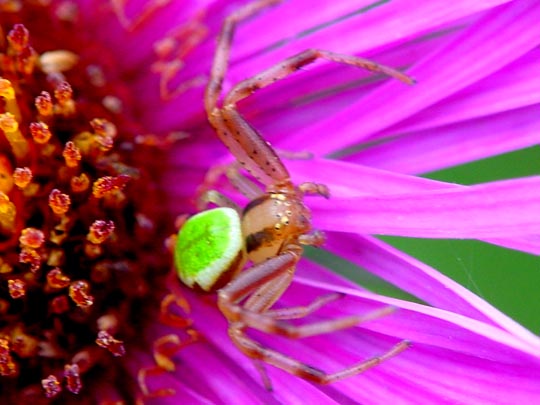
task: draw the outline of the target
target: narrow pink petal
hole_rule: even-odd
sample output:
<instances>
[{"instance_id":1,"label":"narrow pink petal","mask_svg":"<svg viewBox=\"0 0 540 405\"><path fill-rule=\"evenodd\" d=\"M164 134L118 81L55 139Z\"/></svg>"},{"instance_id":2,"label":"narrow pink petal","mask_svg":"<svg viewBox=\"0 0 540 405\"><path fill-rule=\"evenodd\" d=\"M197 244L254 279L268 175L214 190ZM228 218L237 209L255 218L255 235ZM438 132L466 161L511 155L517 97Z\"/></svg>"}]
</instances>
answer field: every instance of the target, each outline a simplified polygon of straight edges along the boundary
<instances>
[{"instance_id":1,"label":"narrow pink petal","mask_svg":"<svg viewBox=\"0 0 540 405\"><path fill-rule=\"evenodd\" d=\"M316 158L307 160L299 159L286 160L285 163L290 172L295 183L310 182L325 184L330 190L332 197L349 197L363 195L382 195L397 194L409 192L431 190L443 188L455 187L457 185L397 173L352 163L327 159Z\"/></svg>"},{"instance_id":2,"label":"narrow pink petal","mask_svg":"<svg viewBox=\"0 0 540 405\"><path fill-rule=\"evenodd\" d=\"M331 2L333 10L339 5L343 12L348 11L351 16L338 24L328 26L322 31L313 30L309 35L299 37L294 35L311 26L299 20L298 15L313 16L312 23L324 23L331 20L337 13L327 13L326 7L311 7L303 2L293 2L289 5L285 4L282 8L291 8L290 12L282 17L278 10L273 14L262 15L247 34L264 38L261 43L271 45L281 40L290 38L297 39L282 48L245 66L239 66L239 70L253 74L266 67L297 52L310 48L323 48L340 52L357 54L387 46L392 43L411 38L471 15L507 2L508 1L482 1L460 0L447 4L443 7L434 2L421 2L412 7L408 0L388 1L341 2ZM256 52L251 43L251 49L238 46L237 55L248 55ZM298 26L296 32L291 33L290 26ZM275 27L269 36L268 26ZM354 38L354 41L343 41L342 38ZM278 19L282 24L274 24ZM290 20L289 24L282 22ZM237 78L233 70L233 77Z\"/></svg>"},{"instance_id":3,"label":"narrow pink petal","mask_svg":"<svg viewBox=\"0 0 540 405\"><path fill-rule=\"evenodd\" d=\"M384 195L410 193L435 189L464 187L458 184L440 182L418 177L405 175L342 161L315 158L306 160L286 160L287 167L290 171L293 179L296 183L307 182L314 182L324 184L329 187L332 197L348 197L364 195ZM508 238L489 238L484 241L509 248L535 254L540 255L540 236L536 235ZM316 172L312 167L317 167Z\"/></svg>"},{"instance_id":4,"label":"narrow pink petal","mask_svg":"<svg viewBox=\"0 0 540 405\"><path fill-rule=\"evenodd\" d=\"M403 133L432 128L480 117L487 116L528 106L540 104L540 81L536 80L538 73L538 61L540 57L540 49L535 49L492 75L464 89L459 92L388 129L385 133ZM379 136L384 137L383 133Z\"/></svg>"},{"instance_id":5,"label":"narrow pink petal","mask_svg":"<svg viewBox=\"0 0 540 405\"><path fill-rule=\"evenodd\" d=\"M407 292L436 307L460 314L505 329L529 344L536 344L538 338L527 330L486 302L462 286L431 267L383 242L373 237L339 233L330 233L324 248L345 259L350 261ZM348 286L339 276L329 272L325 274L312 266L309 273L303 273L311 278L334 285Z\"/></svg>"},{"instance_id":6,"label":"narrow pink petal","mask_svg":"<svg viewBox=\"0 0 540 405\"><path fill-rule=\"evenodd\" d=\"M335 198L328 201L315 200L310 204L313 208L314 226L319 229L340 231L345 229L357 233L443 238L484 238L536 234L540 233L540 176L520 179L496 182L449 190L438 190L408 195L370 196L341 199Z\"/></svg>"},{"instance_id":7,"label":"narrow pink petal","mask_svg":"<svg viewBox=\"0 0 540 405\"><path fill-rule=\"evenodd\" d=\"M349 296L316 312L315 320L369 312L391 304L399 308L394 314L334 333L300 340L284 339L274 335L253 334L261 344L305 361L309 364L330 372L387 350L400 339L407 338L413 341L412 347L391 360L360 375L326 387L311 384L269 366L268 371L274 385L274 398L288 403L305 400L326 402L332 398L341 398L338 402L343 404L346 399L364 402L371 398L371 403L384 403L390 398L403 399L402 387L408 387L416 393L406 403L412 403L420 397L435 398L443 396L458 401L471 396L496 402L499 391L489 390L494 374L503 376L504 385L500 386L500 392L515 390L518 398L538 398L539 390L534 375L540 368L538 353L540 346L537 337L528 343L510 333L481 322L445 311L424 306L380 297L351 288L317 281L318 275L310 280L300 274L280 303L287 306L305 304L313 297L326 291L341 291ZM226 324L216 309L214 300L202 300L188 292L188 296L199 304L193 308L194 319L198 320L197 327L203 334L211 345L221 349L254 380L258 377L248 359L233 347L225 334ZM414 363L425 373L424 367L432 367L434 377L419 378ZM184 356L190 356L189 347L178 354L180 365ZM251 389L260 390L261 386L255 382Z\"/></svg>"},{"instance_id":8,"label":"narrow pink petal","mask_svg":"<svg viewBox=\"0 0 540 405\"><path fill-rule=\"evenodd\" d=\"M532 1L518 1L496 8L446 46L438 50L410 69L410 74L418 80L417 86L408 87L394 81L385 84L349 108L314 126L305 131L293 134L280 146L286 149L291 149L309 140L311 151L322 154L355 144L371 134L386 128L485 77L506 65L537 46L540 42L540 27L537 23L536 16L540 11L540 3ZM340 136L327 137L322 134L332 134L336 128L340 128ZM314 133L320 135L316 138L312 137ZM482 54L483 58L478 58L478 54Z\"/></svg>"},{"instance_id":9,"label":"narrow pink petal","mask_svg":"<svg viewBox=\"0 0 540 405\"><path fill-rule=\"evenodd\" d=\"M404 134L389 142L380 144L347 157L346 160L380 168L397 171L403 173L422 173L437 170L504 153L535 145L540 143L540 120L536 117L540 116L540 104L527 107L469 121L448 125L443 127Z\"/></svg>"}]
</instances>

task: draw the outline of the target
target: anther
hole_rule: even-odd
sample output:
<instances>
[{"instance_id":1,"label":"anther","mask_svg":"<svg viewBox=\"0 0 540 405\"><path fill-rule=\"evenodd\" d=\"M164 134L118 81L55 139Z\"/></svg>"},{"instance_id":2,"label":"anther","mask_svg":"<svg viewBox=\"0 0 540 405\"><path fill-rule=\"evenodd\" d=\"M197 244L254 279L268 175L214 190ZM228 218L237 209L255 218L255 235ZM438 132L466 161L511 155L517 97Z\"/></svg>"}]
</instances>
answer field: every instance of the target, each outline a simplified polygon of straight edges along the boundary
<instances>
[{"instance_id":1,"label":"anther","mask_svg":"<svg viewBox=\"0 0 540 405\"><path fill-rule=\"evenodd\" d=\"M100 244L107 240L114 231L115 227L114 222L110 220L96 220L91 226L88 235L87 233L87 238L91 243L96 244Z\"/></svg>"},{"instance_id":2,"label":"anther","mask_svg":"<svg viewBox=\"0 0 540 405\"><path fill-rule=\"evenodd\" d=\"M41 265L41 257L36 250L31 248L23 247L19 255L19 262L22 263L30 264L30 268L31 272L36 273L40 269Z\"/></svg>"},{"instance_id":3,"label":"anther","mask_svg":"<svg viewBox=\"0 0 540 405\"><path fill-rule=\"evenodd\" d=\"M10 279L12 280L8 280L8 290L10 295L13 299L17 299L25 296L26 292L26 285L24 281L20 279Z\"/></svg>"},{"instance_id":4,"label":"anther","mask_svg":"<svg viewBox=\"0 0 540 405\"><path fill-rule=\"evenodd\" d=\"M65 145L64 149L62 154L68 167L73 168L77 167L82 157L79 149L72 141L68 141Z\"/></svg>"},{"instance_id":5,"label":"anther","mask_svg":"<svg viewBox=\"0 0 540 405\"><path fill-rule=\"evenodd\" d=\"M62 215L66 213L69 209L71 202L69 195L61 193L59 189L53 189L49 196L49 206L56 215Z\"/></svg>"},{"instance_id":6,"label":"anther","mask_svg":"<svg viewBox=\"0 0 540 405\"><path fill-rule=\"evenodd\" d=\"M73 95L73 91L71 85L67 82L63 81L58 83L54 91L54 96L58 102L59 112L64 115L68 115L75 112L75 103L72 97Z\"/></svg>"},{"instance_id":7,"label":"anther","mask_svg":"<svg viewBox=\"0 0 540 405\"><path fill-rule=\"evenodd\" d=\"M48 125L43 122L32 122L30 125L30 133L35 142L39 144L44 144L48 142L53 135L49 129Z\"/></svg>"},{"instance_id":8,"label":"anther","mask_svg":"<svg viewBox=\"0 0 540 405\"><path fill-rule=\"evenodd\" d=\"M124 356L125 352L125 349L122 341L115 339L106 331L100 330L96 339L96 344L106 349L116 357Z\"/></svg>"},{"instance_id":9,"label":"anther","mask_svg":"<svg viewBox=\"0 0 540 405\"><path fill-rule=\"evenodd\" d=\"M53 104L51 96L47 91L42 91L40 95L35 98L35 105L38 112L42 117L47 117L52 115L53 111Z\"/></svg>"},{"instance_id":10,"label":"anther","mask_svg":"<svg viewBox=\"0 0 540 405\"><path fill-rule=\"evenodd\" d=\"M66 364L64 367L64 376L66 379L66 388L71 392L75 394L79 393L82 387L79 371L79 366L76 364Z\"/></svg>"},{"instance_id":11,"label":"anther","mask_svg":"<svg viewBox=\"0 0 540 405\"><path fill-rule=\"evenodd\" d=\"M71 178L70 182L71 190L76 193L79 193L87 190L90 184L90 180L86 174L82 172L79 176L75 176Z\"/></svg>"},{"instance_id":12,"label":"anther","mask_svg":"<svg viewBox=\"0 0 540 405\"><path fill-rule=\"evenodd\" d=\"M17 374L17 366L14 362L10 352L10 345L8 340L4 338L0 338L0 375L5 376L11 376Z\"/></svg>"},{"instance_id":13,"label":"anther","mask_svg":"<svg viewBox=\"0 0 540 405\"><path fill-rule=\"evenodd\" d=\"M71 282L70 278L63 274L60 268L56 267L47 273L47 285L55 289L61 289L67 287Z\"/></svg>"},{"instance_id":14,"label":"anther","mask_svg":"<svg viewBox=\"0 0 540 405\"><path fill-rule=\"evenodd\" d=\"M24 49L28 47L29 43L29 31L21 24L15 24L12 30L8 33L7 38L10 49L15 53L21 53Z\"/></svg>"},{"instance_id":15,"label":"anther","mask_svg":"<svg viewBox=\"0 0 540 405\"><path fill-rule=\"evenodd\" d=\"M25 167L21 168L16 168L14 172L13 173L13 180L16 186L22 189L26 188L31 181L33 176L31 171L29 167Z\"/></svg>"},{"instance_id":16,"label":"anther","mask_svg":"<svg viewBox=\"0 0 540 405\"><path fill-rule=\"evenodd\" d=\"M35 249L41 247L44 242L45 238L43 232L35 228L29 227L22 230L19 240L21 247L25 247Z\"/></svg>"},{"instance_id":17,"label":"anther","mask_svg":"<svg viewBox=\"0 0 540 405\"><path fill-rule=\"evenodd\" d=\"M94 298L89 293L89 283L83 280L77 280L79 281L72 282L69 288L69 295L74 302L77 306L85 308L91 306L93 303Z\"/></svg>"},{"instance_id":18,"label":"anther","mask_svg":"<svg viewBox=\"0 0 540 405\"><path fill-rule=\"evenodd\" d=\"M41 384L45 392L45 396L48 398L52 398L59 394L62 391L61 386L56 376L52 375L50 375L46 378L41 380Z\"/></svg>"},{"instance_id":19,"label":"anther","mask_svg":"<svg viewBox=\"0 0 540 405\"><path fill-rule=\"evenodd\" d=\"M120 175L115 177L109 176L105 176L100 178L94 182L93 187L93 195L97 198L101 198L110 193L114 191L121 190L126 184L130 178L129 176L125 175Z\"/></svg>"}]
</instances>

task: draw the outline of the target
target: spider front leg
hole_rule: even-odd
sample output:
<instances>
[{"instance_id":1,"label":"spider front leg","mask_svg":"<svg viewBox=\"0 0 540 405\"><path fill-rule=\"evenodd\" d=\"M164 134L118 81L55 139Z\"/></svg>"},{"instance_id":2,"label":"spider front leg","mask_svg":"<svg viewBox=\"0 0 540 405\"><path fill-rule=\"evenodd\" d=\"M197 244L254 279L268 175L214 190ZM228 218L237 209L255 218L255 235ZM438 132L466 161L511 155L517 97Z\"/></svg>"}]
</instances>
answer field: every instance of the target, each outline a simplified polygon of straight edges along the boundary
<instances>
[{"instance_id":1,"label":"spider front leg","mask_svg":"<svg viewBox=\"0 0 540 405\"><path fill-rule=\"evenodd\" d=\"M324 50L310 49L288 58L259 74L236 85L225 98L222 107L217 104L221 94L223 81L227 71L233 35L237 24L250 17L267 7L279 3L279 0L263 0L250 3L226 18L220 34L211 70L210 78L205 93L205 107L209 121L219 138L235 157L239 163L257 179L267 186L272 186L275 191L283 185L290 187L290 175L277 154L261 136L236 110L236 103L254 92L290 75L302 67L319 59L323 59L372 71L379 72L410 84L414 82L410 77L398 71L363 58L340 54Z\"/></svg>"}]
</instances>

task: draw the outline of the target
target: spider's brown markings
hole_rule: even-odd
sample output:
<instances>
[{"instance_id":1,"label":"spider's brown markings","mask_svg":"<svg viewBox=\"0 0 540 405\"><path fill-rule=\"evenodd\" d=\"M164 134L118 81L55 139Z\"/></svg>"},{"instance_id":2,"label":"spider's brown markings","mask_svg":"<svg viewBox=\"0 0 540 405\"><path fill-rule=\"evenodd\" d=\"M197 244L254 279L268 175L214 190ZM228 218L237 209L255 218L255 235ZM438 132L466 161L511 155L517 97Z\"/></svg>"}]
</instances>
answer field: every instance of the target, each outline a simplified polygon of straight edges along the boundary
<instances>
[{"instance_id":1,"label":"spider's brown markings","mask_svg":"<svg viewBox=\"0 0 540 405\"><path fill-rule=\"evenodd\" d=\"M238 211L241 216L242 233L248 246L247 255L254 265L233 277L232 281L218 291L218 306L229 322L229 336L240 350L255 361L267 388L271 388L269 379L258 361L262 360L295 375L321 384L334 382L362 372L400 353L411 345L409 341L403 340L383 354L358 363L337 372L329 374L262 345L247 336L246 330L250 328L291 338L299 338L332 332L389 314L394 310L388 307L369 313L365 316L352 316L298 326L281 321L305 317L327 303L339 299L341 294L331 294L320 297L307 306L276 309L272 308L292 282L296 265L303 253L302 245L321 246L324 242L324 235L311 229L311 213L304 203L304 194L329 195L326 186L313 183L294 185L286 168L275 151L249 123L237 111L236 104L256 91L290 75L302 67L319 59L350 65L391 76L409 84L413 83L412 79L400 72L365 59L318 49L310 49L288 58L253 77L240 82L225 96L221 106L218 102L227 68L232 40L236 25L272 5L278 4L281 0L260 0L246 5L226 18L220 33L204 101L209 121L219 138L243 167L265 186L265 191L260 191L253 182L242 176L234 165L227 173L232 183L252 201L242 212ZM236 206L213 190L201 197L204 204L211 204Z\"/></svg>"}]
</instances>

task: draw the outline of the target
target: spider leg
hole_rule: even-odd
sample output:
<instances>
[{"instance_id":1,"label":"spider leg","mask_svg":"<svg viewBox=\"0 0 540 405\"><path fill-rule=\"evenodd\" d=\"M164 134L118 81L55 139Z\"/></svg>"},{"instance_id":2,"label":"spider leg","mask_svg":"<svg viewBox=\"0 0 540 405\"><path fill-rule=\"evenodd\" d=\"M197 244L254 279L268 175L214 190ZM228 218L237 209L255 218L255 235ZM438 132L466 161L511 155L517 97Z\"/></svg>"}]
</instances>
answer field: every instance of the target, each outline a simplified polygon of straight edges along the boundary
<instances>
[{"instance_id":1,"label":"spider leg","mask_svg":"<svg viewBox=\"0 0 540 405\"><path fill-rule=\"evenodd\" d=\"M349 65L374 72L378 72L397 79L407 84L414 84L414 79L399 71L364 58L317 49L307 49L276 64L253 77L246 79L237 84L227 95L224 100L224 106L234 105L245 98L257 91L291 75L303 67L314 62L319 59L323 59L342 64Z\"/></svg>"},{"instance_id":2,"label":"spider leg","mask_svg":"<svg viewBox=\"0 0 540 405\"><path fill-rule=\"evenodd\" d=\"M323 231L315 230L312 233L300 235L298 239L300 244L318 247L322 246L326 240L326 236Z\"/></svg>"},{"instance_id":3,"label":"spider leg","mask_svg":"<svg viewBox=\"0 0 540 405\"><path fill-rule=\"evenodd\" d=\"M209 116L209 121L214 127L219 138L235 157L242 166L258 180L265 185L274 184L286 183L290 182L290 174L275 151L266 140L262 137L258 131L254 128L239 114L234 105L230 105L220 109L215 109Z\"/></svg>"},{"instance_id":4,"label":"spider leg","mask_svg":"<svg viewBox=\"0 0 540 405\"><path fill-rule=\"evenodd\" d=\"M216 50L211 69L210 78L205 91L204 103L207 113L212 112L217 106L217 102L221 93L223 81L228 67L231 46L235 30L238 23L253 16L263 9L281 2L283 0L259 0L247 4L227 17L224 22L220 33L218 37Z\"/></svg>"},{"instance_id":5,"label":"spider leg","mask_svg":"<svg viewBox=\"0 0 540 405\"><path fill-rule=\"evenodd\" d=\"M299 377L321 384L329 384L352 376L363 372L397 355L407 349L411 343L406 340L401 341L386 352L333 373L328 373L292 358L277 351L266 347L262 345L246 335L243 328L232 326L229 331L230 338L243 353L252 358L265 362Z\"/></svg>"},{"instance_id":6,"label":"spider leg","mask_svg":"<svg viewBox=\"0 0 540 405\"><path fill-rule=\"evenodd\" d=\"M341 299L344 295L340 293L330 293L318 297L310 303L308 305L268 310L263 315L268 316L274 319L297 319L302 318L316 311L325 305L331 302Z\"/></svg>"},{"instance_id":7,"label":"spider leg","mask_svg":"<svg viewBox=\"0 0 540 405\"><path fill-rule=\"evenodd\" d=\"M277 334L291 338L301 338L335 331L348 328L361 323L388 315L394 311L394 307L386 307L371 312L363 316L356 315L297 326L280 321L279 317L267 316L266 311L279 299L290 284L294 274L294 270L302 248L297 245L288 245L283 253L253 266L245 271L218 292L218 306L222 312L231 324L238 323L258 330L267 333ZM247 295L248 297L244 304L240 303ZM287 315L287 310L281 310L283 314ZM290 309L291 313L299 309ZM309 314L309 308L303 312Z\"/></svg>"},{"instance_id":8,"label":"spider leg","mask_svg":"<svg viewBox=\"0 0 540 405\"><path fill-rule=\"evenodd\" d=\"M340 318L322 321L298 326L283 322L271 316L266 316L266 313L258 313L239 307L237 311L239 322L243 323L246 327L250 327L269 334L276 334L295 339L318 335L332 332L348 328L359 324L386 316L394 312L396 308L389 306L370 312L363 316L354 315ZM284 313L287 314L287 309L283 309Z\"/></svg>"},{"instance_id":9,"label":"spider leg","mask_svg":"<svg viewBox=\"0 0 540 405\"><path fill-rule=\"evenodd\" d=\"M260 0L246 5L227 17L224 22L219 37L209 79L204 96L205 109L210 123L215 130L218 137L242 165L244 165L253 176L265 184L271 184L276 182L289 180L289 174L274 150L268 144L244 119L233 117L234 122L230 123L230 119L218 105L218 100L221 94L223 81L228 67L230 50L236 25L254 15L265 8L281 2L281 0Z\"/></svg>"},{"instance_id":10,"label":"spider leg","mask_svg":"<svg viewBox=\"0 0 540 405\"><path fill-rule=\"evenodd\" d=\"M197 209L200 211L205 211L211 203L219 207L226 207L234 209L240 216L242 212L242 209L239 205L229 198L215 190L209 190L202 193L197 199Z\"/></svg>"},{"instance_id":11,"label":"spider leg","mask_svg":"<svg viewBox=\"0 0 540 405\"><path fill-rule=\"evenodd\" d=\"M252 311L246 310L241 307L239 303L247 296L252 294L270 282L281 280L279 288L271 294L270 306L278 299L290 282L296 265L302 253L302 246L294 245L289 245L282 253L264 262L258 264L248 269L241 273L228 284L218 291L218 305L221 311L230 322L242 322L242 312L252 313ZM268 294L263 296L258 294L261 300L267 300ZM287 277L281 276L288 273ZM261 305L262 309L266 305Z\"/></svg>"},{"instance_id":12,"label":"spider leg","mask_svg":"<svg viewBox=\"0 0 540 405\"><path fill-rule=\"evenodd\" d=\"M330 192L327 186L323 184L310 182L304 182L299 185L298 188L301 191L303 195L318 195L328 199L330 196Z\"/></svg>"},{"instance_id":13,"label":"spider leg","mask_svg":"<svg viewBox=\"0 0 540 405\"><path fill-rule=\"evenodd\" d=\"M292 281L294 272L287 272L278 276L270 282L265 283L261 286L247 298L242 307L252 313L266 313L269 308L282 296Z\"/></svg>"},{"instance_id":14,"label":"spider leg","mask_svg":"<svg viewBox=\"0 0 540 405\"><path fill-rule=\"evenodd\" d=\"M238 162L234 162L226 168L226 175L230 183L239 191L249 199L253 200L260 196L263 192L260 187L253 182L240 172L240 168Z\"/></svg>"}]
</instances>

